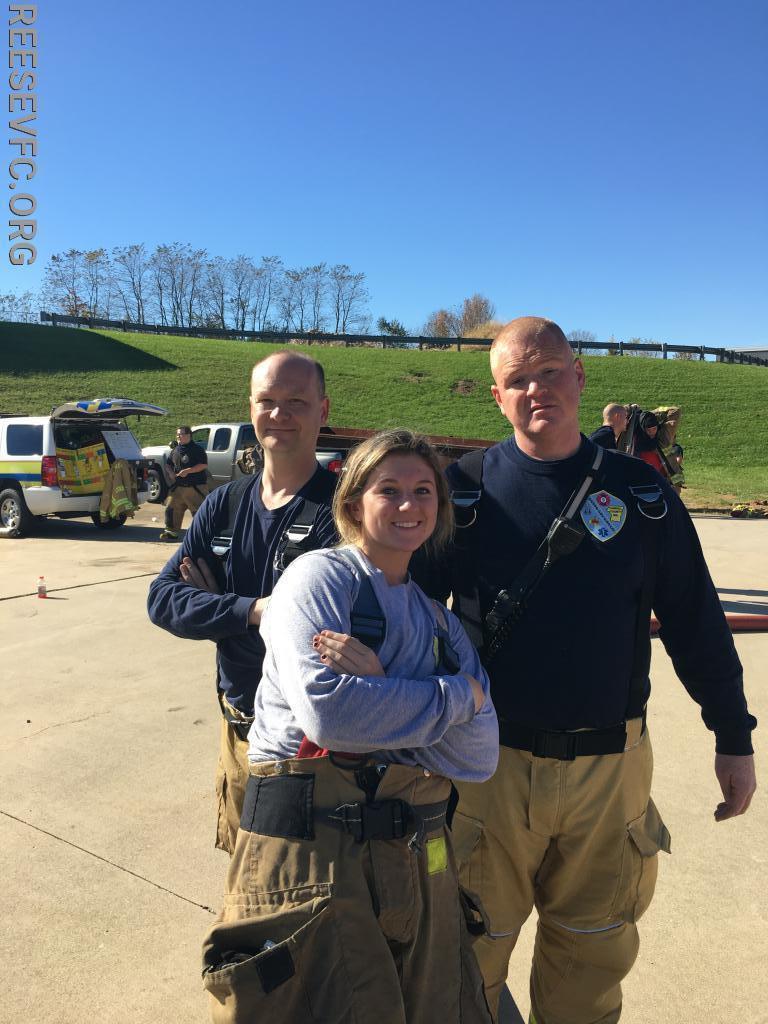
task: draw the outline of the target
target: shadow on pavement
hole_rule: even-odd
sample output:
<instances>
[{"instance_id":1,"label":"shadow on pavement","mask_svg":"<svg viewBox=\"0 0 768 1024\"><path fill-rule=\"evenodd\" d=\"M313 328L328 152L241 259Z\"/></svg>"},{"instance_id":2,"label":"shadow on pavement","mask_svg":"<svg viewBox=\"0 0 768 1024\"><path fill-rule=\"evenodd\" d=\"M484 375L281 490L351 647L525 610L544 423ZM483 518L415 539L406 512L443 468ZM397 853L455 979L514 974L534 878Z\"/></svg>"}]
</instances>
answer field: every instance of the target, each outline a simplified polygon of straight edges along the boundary
<instances>
[{"instance_id":1,"label":"shadow on pavement","mask_svg":"<svg viewBox=\"0 0 768 1024\"><path fill-rule=\"evenodd\" d=\"M161 512L156 523L134 524L129 520L125 525L114 530L106 530L96 527L90 518L61 520L53 518L36 520L30 531L21 540L32 540L36 539L82 541L109 543L114 540L126 541L138 543L161 543L172 552L174 544L158 541L159 535L163 528L162 507L158 506Z\"/></svg>"}]
</instances>

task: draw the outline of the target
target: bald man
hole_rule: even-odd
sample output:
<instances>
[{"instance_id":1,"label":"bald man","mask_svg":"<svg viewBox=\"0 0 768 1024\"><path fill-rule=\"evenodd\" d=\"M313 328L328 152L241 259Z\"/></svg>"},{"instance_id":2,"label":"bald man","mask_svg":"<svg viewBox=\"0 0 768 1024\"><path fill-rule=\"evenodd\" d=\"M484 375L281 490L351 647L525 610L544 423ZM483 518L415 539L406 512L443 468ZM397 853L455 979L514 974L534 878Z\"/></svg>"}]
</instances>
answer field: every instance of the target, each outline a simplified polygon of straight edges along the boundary
<instances>
[{"instance_id":1,"label":"bald man","mask_svg":"<svg viewBox=\"0 0 768 1024\"><path fill-rule=\"evenodd\" d=\"M619 436L626 430L628 418L627 407L618 403L610 403L604 408L601 427L589 435L589 440L601 447L611 450L616 450Z\"/></svg>"},{"instance_id":2,"label":"bald man","mask_svg":"<svg viewBox=\"0 0 768 1024\"><path fill-rule=\"evenodd\" d=\"M233 853L248 778L247 733L253 718L254 701L265 651L259 628L262 614L276 581L289 561L305 550L330 546L337 540L330 507L337 477L318 465L315 454L319 429L327 420L329 405L322 366L314 360L297 352L278 352L255 364L251 375L250 416L263 453L263 468L253 476L218 488L202 503L182 544L149 588L148 613L154 623L182 638L213 640L217 646L217 692L222 714L216 787L218 800L216 847ZM222 556L222 537L231 531L231 545Z\"/></svg>"},{"instance_id":3,"label":"bald man","mask_svg":"<svg viewBox=\"0 0 768 1024\"><path fill-rule=\"evenodd\" d=\"M650 692L649 616L653 607L662 625L661 636L677 672L716 738L715 770L725 798L714 813L717 821L745 812L756 787L750 733L755 724L743 695L741 666L689 517L675 492L644 463L599 448L579 433L578 412L586 375L559 326L541 317L522 317L506 325L491 348L492 396L515 435L482 453L465 456L448 470L457 513L456 549L422 583L438 598L453 592L454 610L482 651L500 724L501 756L496 776L482 785L462 784L453 830L463 884L481 898L490 920L490 934L475 945L494 1014L521 926L535 906L539 919L531 975L531 1022L538 1024L615 1024L621 1013L621 981L630 969L639 950L636 923L653 897L658 850L669 851L669 835L650 796L652 757L644 712ZM552 531L557 516L566 522Z\"/></svg>"}]
</instances>

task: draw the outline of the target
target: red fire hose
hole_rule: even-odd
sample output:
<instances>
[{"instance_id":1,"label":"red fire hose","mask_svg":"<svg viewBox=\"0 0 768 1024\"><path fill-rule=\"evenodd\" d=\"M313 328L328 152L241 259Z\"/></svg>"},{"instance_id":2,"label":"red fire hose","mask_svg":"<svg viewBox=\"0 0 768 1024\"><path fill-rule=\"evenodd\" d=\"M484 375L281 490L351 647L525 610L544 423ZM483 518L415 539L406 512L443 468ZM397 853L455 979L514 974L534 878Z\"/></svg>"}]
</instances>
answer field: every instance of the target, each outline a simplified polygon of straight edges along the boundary
<instances>
[{"instance_id":1,"label":"red fire hose","mask_svg":"<svg viewBox=\"0 0 768 1024\"><path fill-rule=\"evenodd\" d=\"M741 633L764 632L768 631L768 614L746 614L726 612L725 616L732 633ZM652 636L658 635L659 627L658 621L653 615L651 618L650 630Z\"/></svg>"}]
</instances>

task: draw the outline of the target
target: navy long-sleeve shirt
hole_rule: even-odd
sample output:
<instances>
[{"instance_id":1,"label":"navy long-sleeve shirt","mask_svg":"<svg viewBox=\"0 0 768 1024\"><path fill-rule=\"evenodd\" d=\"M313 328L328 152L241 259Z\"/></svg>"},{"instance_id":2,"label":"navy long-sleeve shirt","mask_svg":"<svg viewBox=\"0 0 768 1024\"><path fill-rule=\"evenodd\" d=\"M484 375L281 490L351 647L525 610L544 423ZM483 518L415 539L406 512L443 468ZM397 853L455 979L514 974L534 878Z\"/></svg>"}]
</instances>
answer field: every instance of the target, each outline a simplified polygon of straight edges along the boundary
<instances>
[{"instance_id":1,"label":"navy long-sleeve shirt","mask_svg":"<svg viewBox=\"0 0 768 1024\"><path fill-rule=\"evenodd\" d=\"M584 508L586 536L574 553L553 564L530 599L528 610L489 669L493 700L501 719L536 728L560 730L609 727L625 719L635 655L637 618L648 547L641 532L645 525L657 530L655 578L652 605L661 627L660 636L682 683L701 708L705 724L715 732L719 753L744 754L752 752L750 733L756 722L748 712L742 685L742 668L692 522L677 494L646 464L606 450L602 474ZM594 445L584 437L577 453L568 459L546 463L523 455L512 437L488 450L483 468L483 496L467 553L453 549L436 568L414 566L414 575L429 594L443 600L453 590L455 611L462 618L462 593L472 581L478 581L481 612L486 615L501 587L508 587L523 569L585 475L594 455ZM661 488L669 511L658 523L644 523L631 487L653 485ZM641 656L650 661L650 639L644 641ZM456 466L448 468L449 479L457 480ZM650 680L646 681L644 699L650 694Z\"/></svg>"},{"instance_id":2,"label":"navy long-sleeve shirt","mask_svg":"<svg viewBox=\"0 0 768 1024\"><path fill-rule=\"evenodd\" d=\"M231 550L218 571L223 583L223 594L212 594L185 583L179 574L180 563L186 555L196 562L202 557L211 567L218 561L211 551L211 540L227 527L226 500L231 484L215 489L205 500L195 515L182 543L149 587L148 612L152 622L181 638L214 641L217 645L218 686L231 704L246 715L253 714L255 692L261 675L265 650L258 626L248 625L248 615L254 600L271 594L281 571L275 567L275 557L284 542L284 532L296 516L304 498L321 504L312 532L313 547L329 547L338 540L329 507L338 477L319 466L314 475L291 502L275 510L266 509L260 497L260 473L243 496L235 521Z\"/></svg>"}]
</instances>

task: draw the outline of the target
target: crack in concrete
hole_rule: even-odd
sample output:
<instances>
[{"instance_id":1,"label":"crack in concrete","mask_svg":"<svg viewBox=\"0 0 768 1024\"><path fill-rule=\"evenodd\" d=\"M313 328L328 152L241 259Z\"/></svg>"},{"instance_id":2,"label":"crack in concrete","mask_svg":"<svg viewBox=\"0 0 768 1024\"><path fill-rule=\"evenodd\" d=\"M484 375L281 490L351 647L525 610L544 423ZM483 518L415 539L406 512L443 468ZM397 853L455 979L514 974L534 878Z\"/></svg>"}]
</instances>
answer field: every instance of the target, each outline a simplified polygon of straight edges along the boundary
<instances>
[{"instance_id":1,"label":"crack in concrete","mask_svg":"<svg viewBox=\"0 0 768 1024\"><path fill-rule=\"evenodd\" d=\"M129 576L78 584L65 587L48 588L47 595L71 590L142 578L150 576L156 576L159 570L147 572ZM37 596L37 590L13 595L0 596L0 601L5 601Z\"/></svg>"},{"instance_id":2,"label":"crack in concrete","mask_svg":"<svg viewBox=\"0 0 768 1024\"><path fill-rule=\"evenodd\" d=\"M104 717L112 712L106 711L104 712L95 712L80 718L59 722L55 723L33 732L20 737L20 739L24 740L32 738L52 729L87 721L99 717Z\"/></svg>"},{"instance_id":3,"label":"crack in concrete","mask_svg":"<svg viewBox=\"0 0 768 1024\"><path fill-rule=\"evenodd\" d=\"M63 837L41 828L4 810L0 809L0 814L12 820L81 852L139 880L163 892L206 911L215 916L216 912L213 908L202 904L160 884L126 867L83 847Z\"/></svg>"}]
</instances>

